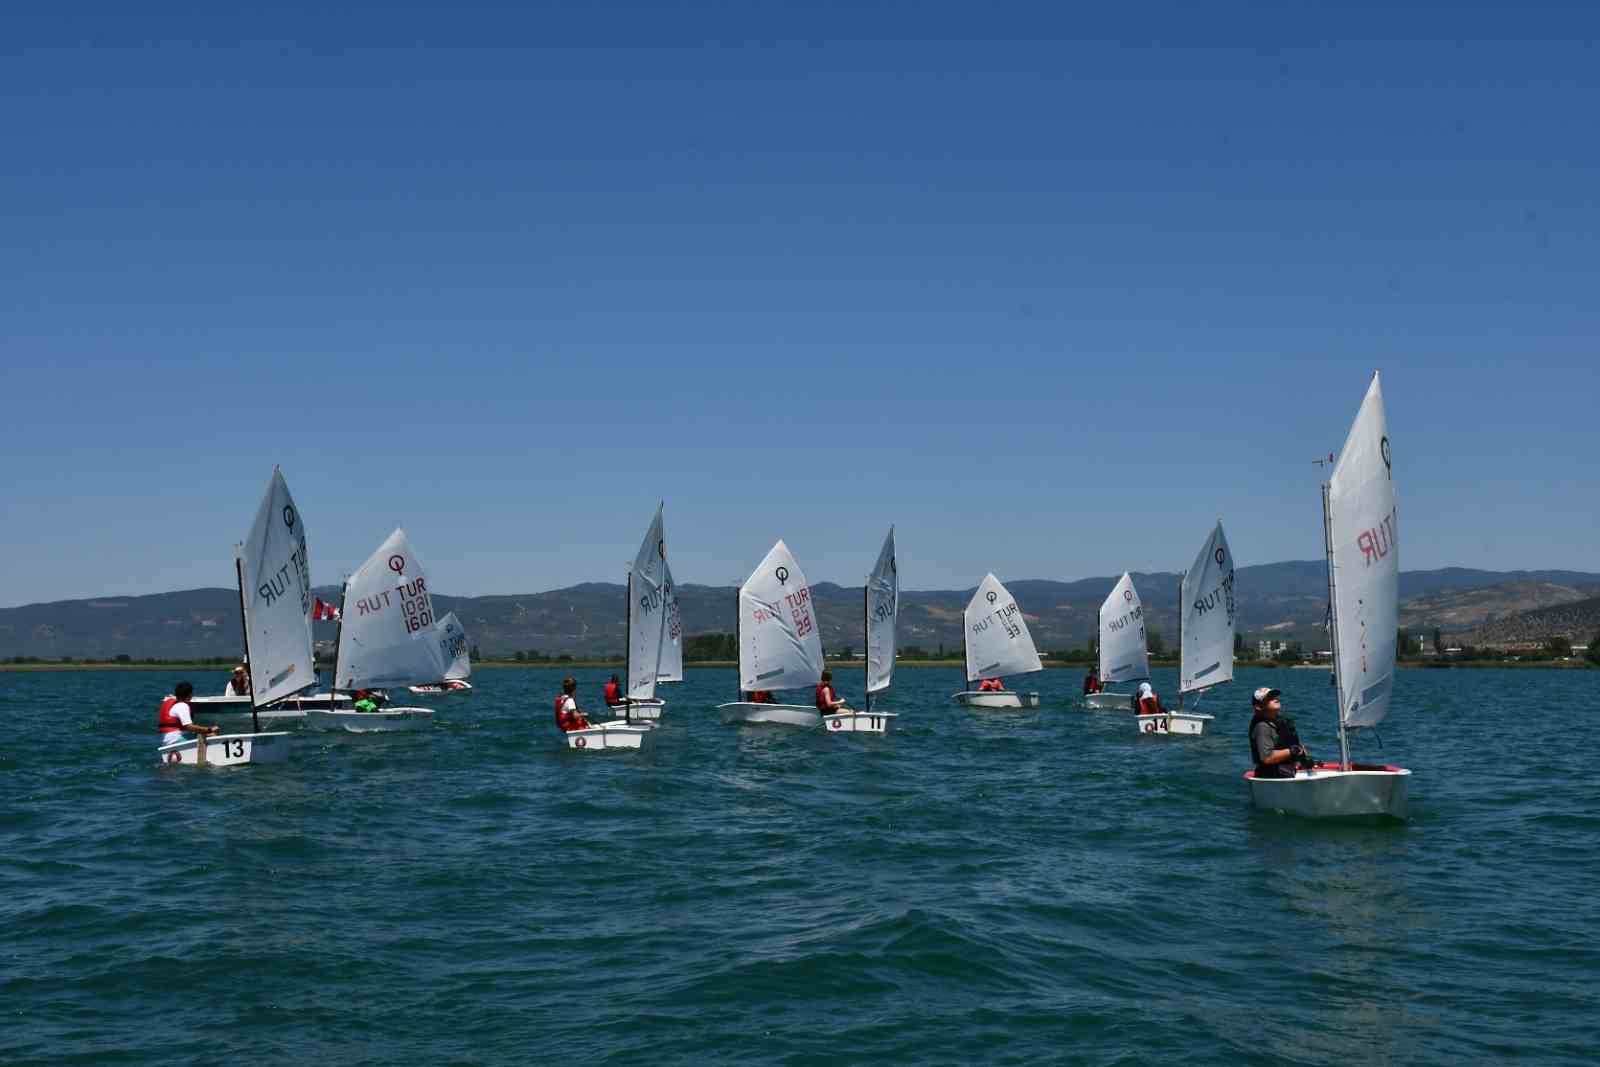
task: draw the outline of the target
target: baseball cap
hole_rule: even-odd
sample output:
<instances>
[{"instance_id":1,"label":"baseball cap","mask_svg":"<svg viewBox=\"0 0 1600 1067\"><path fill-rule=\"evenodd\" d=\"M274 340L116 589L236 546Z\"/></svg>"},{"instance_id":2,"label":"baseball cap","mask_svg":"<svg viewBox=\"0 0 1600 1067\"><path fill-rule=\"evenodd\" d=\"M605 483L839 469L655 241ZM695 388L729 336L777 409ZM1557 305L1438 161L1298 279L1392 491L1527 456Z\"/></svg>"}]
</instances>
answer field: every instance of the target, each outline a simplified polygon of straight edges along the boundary
<instances>
[{"instance_id":1,"label":"baseball cap","mask_svg":"<svg viewBox=\"0 0 1600 1067\"><path fill-rule=\"evenodd\" d=\"M1263 704L1274 697L1281 696L1281 690L1267 687L1260 687L1254 691L1253 698L1253 703L1257 705Z\"/></svg>"}]
</instances>

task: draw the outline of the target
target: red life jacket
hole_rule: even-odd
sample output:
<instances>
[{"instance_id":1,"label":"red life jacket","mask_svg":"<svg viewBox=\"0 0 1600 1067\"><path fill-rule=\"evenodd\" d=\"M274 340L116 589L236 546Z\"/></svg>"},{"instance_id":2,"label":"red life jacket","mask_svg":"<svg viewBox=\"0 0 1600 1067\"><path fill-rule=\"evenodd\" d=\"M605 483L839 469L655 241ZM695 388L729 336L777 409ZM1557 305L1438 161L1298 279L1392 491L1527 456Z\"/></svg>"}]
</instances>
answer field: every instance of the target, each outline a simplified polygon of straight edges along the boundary
<instances>
[{"instance_id":1,"label":"red life jacket","mask_svg":"<svg viewBox=\"0 0 1600 1067\"><path fill-rule=\"evenodd\" d=\"M564 712L563 706L567 697L563 694L555 698L555 721L558 728L564 732L579 729L587 728L589 724L585 717L578 711Z\"/></svg>"},{"instance_id":2,"label":"red life jacket","mask_svg":"<svg viewBox=\"0 0 1600 1067\"><path fill-rule=\"evenodd\" d=\"M1156 696L1139 699L1136 713L1142 715L1150 715L1159 714L1161 710L1159 700Z\"/></svg>"},{"instance_id":3,"label":"red life jacket","mask_svg":"<svg viewBox=\"0 0 1600 1067\"><path fill-rule=\"evenodd\" d=\"M161 734L165 735L182 729L183 722L171 714L171 710L179 701L175 695L169 695L161 702L158 712L158 727Z\"/></svg>"},{"instance_id":4,"label":"red life jacket","mask_svg":"<svg viewBox=\"0 0 1600 1067\"><path fill-rule=\"evenodd\" d=\"M608 705L615 706L623 703L624 699L621 694L618 683L609 681L605 684L604 691L604 700Z\"/></svg>"},{"instance_id":5,"label":"red life jacket","mask_svg":"<svg viewBox=\"0 0 1600 1067\"><path fill-rule=\"evenodd\" d=\"M818 710L828 714L833 710L830 703L835 697L833 688L830 684L820 683L816 686L815 703Z\"/></svg>"}]
</instances>

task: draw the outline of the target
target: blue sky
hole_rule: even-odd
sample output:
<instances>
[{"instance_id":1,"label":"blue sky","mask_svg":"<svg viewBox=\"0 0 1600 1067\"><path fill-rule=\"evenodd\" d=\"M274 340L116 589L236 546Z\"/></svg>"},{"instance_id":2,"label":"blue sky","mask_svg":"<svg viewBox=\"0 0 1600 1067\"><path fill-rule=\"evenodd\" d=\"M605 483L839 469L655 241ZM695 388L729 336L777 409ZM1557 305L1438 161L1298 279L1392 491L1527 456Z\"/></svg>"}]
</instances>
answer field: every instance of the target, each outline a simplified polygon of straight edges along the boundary
<instances>
[{"instance_id":1,"label":"blue sky","mask_svg":"<svg viewBox=\"0 0 1600 1067\"><path fill-rule=\"evenodd\" d=\"M56 4L0 17L0 345L8 410L0 430L7 494L0 534L0 604L231 584L233 551L277 462L305 514L316 581L334 582L402 524L445 593L529 591L621 576L658 499L666 499L669 552L680 581L736 582L783 536L814 580L859 582L893 521L907 588L969 587L983 576L1063 578L1185 566L1218 515L1242 564L1321 555L1317 457L1340 445L1373 369L1383 370L1400 492L1403 567L1599 568L1595 398L1600 391L1600 15L1587 6L1221 4L593 4L269 9L227 16L154 6Z\"/></svg>"}]
</instances>

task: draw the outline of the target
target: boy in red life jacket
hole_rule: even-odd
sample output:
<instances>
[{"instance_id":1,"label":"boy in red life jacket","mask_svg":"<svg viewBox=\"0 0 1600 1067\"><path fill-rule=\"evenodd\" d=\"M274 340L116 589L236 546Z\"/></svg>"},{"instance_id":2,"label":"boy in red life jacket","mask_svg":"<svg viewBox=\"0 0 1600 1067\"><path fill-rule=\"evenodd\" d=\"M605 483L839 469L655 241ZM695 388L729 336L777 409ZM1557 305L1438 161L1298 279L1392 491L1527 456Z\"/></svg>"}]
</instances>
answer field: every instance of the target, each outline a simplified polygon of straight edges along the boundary
<instances>
[{"instance_id":1,"label":"boy in red life jacket","mask_svg":"<svg viewBox=\"0 0 1600 1067\"><path fill-rule=\"evenodd\" d=\"M1090 666L1083 682L1083 695L1089 695L1099 693L1103 691L1103 687L1097 675L1097 667Z\"/></svg>"},{"instance_id":2,"label":"boy in red life jacket","mask_svg":"<svg viewBox=\"0 0 1600 1067\"><path fill-rule=\"evenodd\" d=\"M1004 691L1004 687L1003 682L999 677L982 679L979 684L978 691L983 692L995 692Z\"/></svg>"},{"instance_id":3,"label":"boy in red life jacket","mask_svg":"<svg viewBox=\"0 0 1600 1067\"><path fill-rule=\"evenodd\" d=\"M770 691L760 690L749 692L747 701L748 703L769 704L774 703L774 697Z\"/></svg>"},{"instance_id":4,"label":"boy in red life jacket","mask_svg":"<svg viewBox=\"0 0 1600 1067\"><path fill-rule=\"evenodd\" d=\"M219 726L204 726L193 723L190 702L193 692L191 683L185 681L177 684L174 689L174 693L164 698L158 709L158 728L162 745L174 744L183 741L186 735L205 736L219 734Z\"/></svg>"},{"instance_id":5,"label":"boy in red life jacket","mask_svg":"<svg viewBox=\"0 0 1600 1067\"><path fill-rule=\"evenodd\" d=\"M1139 686L1135 698L1135 710L1137 715L1147 715L1164 714L1166 710L1149 682L1142 682Z\"/></svg>"},{"instance_id":6,"label":"boy in red life jacket","mask_svg":"<svg viewBox=\"0 0 1600 1067\"><path fill-rule=\"evenodd\" d=\"M819 712L826 715L836 713L847 709L844 700L838 697L832 683L832 671L824 670L815 692L815 703Z\"/></svg>"},{"instance_id":7,"label":"boy in red life jacket","mask_svg":"<svg viewBox=\"0 0 1600 1067\"><path fill-rule=\"evenodd\" d=\"M613 674L605 685L604 690L604 701L610 707L618 707L630 703L623 693L618 674Z\"/></svg>"},{"instance_id":8,"label":"boy in red life jacket","mask_svg":"<svg viewBox=\"0 0 1600 1067\"><path fill-rule=\"evenodd\" d=\"M555 699L555 721L559 730L566 732L590 728L591 724L578 708L575 700L576 680L569 676L564 679L562 685L563 692Z\"/></svg>"}]
</instances>

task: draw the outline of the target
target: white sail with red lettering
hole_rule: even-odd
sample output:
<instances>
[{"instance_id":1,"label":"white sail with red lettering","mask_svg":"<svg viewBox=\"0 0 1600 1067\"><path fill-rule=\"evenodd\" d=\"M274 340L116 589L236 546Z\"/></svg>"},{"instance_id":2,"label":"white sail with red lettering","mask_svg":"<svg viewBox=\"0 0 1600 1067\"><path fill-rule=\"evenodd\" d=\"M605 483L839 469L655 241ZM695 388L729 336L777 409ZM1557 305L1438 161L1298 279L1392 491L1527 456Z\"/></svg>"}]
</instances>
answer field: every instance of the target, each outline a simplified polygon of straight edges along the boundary
<instances>
[{"instance_id":1,"label":"white sail with red lettering","mask_svg":"<svg viewBox=\"0 0 1600 1067\"><path fill-rule=\"evenodd\" d=\"M336 658L334 688L342 692L438 682L450 664L443 657L424 569L402 529L397 529L346 582Z\"/></svg>"},{"instance_id":2,"label":"white sail with red lettering","mask_svg":"<svg viewBox=\"0 0 1600 1067\"><path fill-rule=\"evenodd\" d=\"M746 692L815 686L819 682L823 666L823 653L810 589L805 576L784 542L779 540L739 590L740 667L741 688Z\"/></svg>"},{"instance_id":3,"label":"white sail with red lettering","mask_svg":"<svg viewBox=\"0 0 1600 1067\"><path fill-rule=\"evenodd\" d=\"M236 557L254 706L260 707L313 685L315 681L310 613L312 597L305 528L279 468L275 468L246 540L237 546Z\"/></svg>"},{"instance_id":4,"label":"white sail with red lettering","mask_svg":"<svg viewBox=\"0 0 1600 1067\"><path fill-rule=\"evenodd\" d=\"M1396 667L1398 615L1398 524L1389 439L1379 377L1376 373L1341 451L1327 488L1337 650L1336 677L1343 723L1348 727L1372 726L1382 721L1388 711Z\"/></svg>"}]
</instances>

